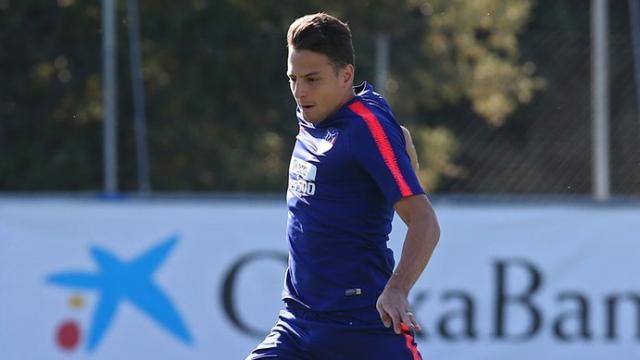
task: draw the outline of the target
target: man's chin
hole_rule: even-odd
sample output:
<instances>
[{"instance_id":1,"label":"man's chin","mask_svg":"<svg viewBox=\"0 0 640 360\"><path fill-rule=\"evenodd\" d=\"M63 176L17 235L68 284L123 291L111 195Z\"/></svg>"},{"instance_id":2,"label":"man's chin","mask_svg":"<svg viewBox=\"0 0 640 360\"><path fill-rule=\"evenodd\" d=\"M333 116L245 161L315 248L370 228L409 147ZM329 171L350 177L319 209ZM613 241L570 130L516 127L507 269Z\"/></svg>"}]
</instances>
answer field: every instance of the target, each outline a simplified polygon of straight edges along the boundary
<instances>
[{"instance_id":1,"label":"man's chin","mask_svg":"<svg viewBox=\"0 0 640 360\"><path fill-rule=\"evenodd\" d=\"M319 122L320 122L320 118L319 120L317 116L315 116L308 114L303 114L303 118L308 122L315 124Z\"/></svg>"}]
</instances>

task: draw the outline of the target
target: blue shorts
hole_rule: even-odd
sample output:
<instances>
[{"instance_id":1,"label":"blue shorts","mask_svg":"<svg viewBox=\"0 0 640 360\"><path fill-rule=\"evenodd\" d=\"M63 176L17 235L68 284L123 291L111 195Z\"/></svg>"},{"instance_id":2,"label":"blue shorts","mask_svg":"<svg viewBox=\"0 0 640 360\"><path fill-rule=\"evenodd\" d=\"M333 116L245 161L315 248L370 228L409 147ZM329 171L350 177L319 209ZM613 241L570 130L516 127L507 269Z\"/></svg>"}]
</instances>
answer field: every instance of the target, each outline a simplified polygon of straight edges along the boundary
<instances>
[{"instance_id":1,"label":"blue shorts","mask_svg":"<svg viewBox=\"0 0 640 360\"><path fill-rule=\"evenodd\" d=\"M403 333L395 334L392 328L385 328L381 321L375 308L353 312L331 313L320 313L296 308L288 307L279 313L279 320L261 344L257 346L245 360L268 359L307 360L422 360L421 356L417 349L413 331L403 324Z\"/></svg>"}]
</instances>

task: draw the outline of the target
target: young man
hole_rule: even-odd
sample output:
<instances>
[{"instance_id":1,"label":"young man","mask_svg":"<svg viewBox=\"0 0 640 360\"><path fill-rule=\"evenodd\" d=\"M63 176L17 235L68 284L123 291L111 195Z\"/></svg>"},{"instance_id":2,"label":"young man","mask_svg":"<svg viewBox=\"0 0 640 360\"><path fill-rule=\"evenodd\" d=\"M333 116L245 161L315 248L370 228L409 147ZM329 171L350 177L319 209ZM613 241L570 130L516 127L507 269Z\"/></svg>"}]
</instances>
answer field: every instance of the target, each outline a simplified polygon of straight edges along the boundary
<instances>
[{"instance_id":1,"label":"young man","mask_svg":"<svg viewBox=\"0 0 640 360\"><path fill-rule=\"evenodd\" d=\"M414 340L414 330L421 329L410 310L407 298L410 290L425 267L439 238L439 228L434 212L417 179L408 152L416 155L407 132L397 124L386 101L366 82L354 88L354 55L349 26L334 17L321 13L298 18L290 27L288 33L288 76L292 92L297 104L297 117L300 128L289 168L289 185L287 194L289 259L283 294L285 305L273 330L246 359L337 360L412 360L421 359ZM408 226L401 257L395 272L393 253L387 246L394 209Z\"/></svg>"}]
</instances>

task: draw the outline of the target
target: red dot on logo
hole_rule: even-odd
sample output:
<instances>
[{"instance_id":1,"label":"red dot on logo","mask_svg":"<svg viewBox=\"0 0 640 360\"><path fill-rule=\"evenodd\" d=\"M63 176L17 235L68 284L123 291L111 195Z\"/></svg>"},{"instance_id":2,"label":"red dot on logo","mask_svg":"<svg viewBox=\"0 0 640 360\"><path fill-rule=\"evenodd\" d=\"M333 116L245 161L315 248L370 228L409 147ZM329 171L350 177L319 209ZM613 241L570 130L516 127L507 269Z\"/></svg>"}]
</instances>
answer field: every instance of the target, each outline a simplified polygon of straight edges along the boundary
<instances>
[{"instance_id":1,"label":"red dot on logo","mask_svg":"<svg viewBox=\"0 0 640 360\"><path fill-rule=\"evenodd\" d=\"M62 348L66 350L72 350L78 345L80 337L80 331L79 327L76 322L72 321L66 321L59 326L57 330L57 339L58 345Z\"/></svg>"}]
</instances>

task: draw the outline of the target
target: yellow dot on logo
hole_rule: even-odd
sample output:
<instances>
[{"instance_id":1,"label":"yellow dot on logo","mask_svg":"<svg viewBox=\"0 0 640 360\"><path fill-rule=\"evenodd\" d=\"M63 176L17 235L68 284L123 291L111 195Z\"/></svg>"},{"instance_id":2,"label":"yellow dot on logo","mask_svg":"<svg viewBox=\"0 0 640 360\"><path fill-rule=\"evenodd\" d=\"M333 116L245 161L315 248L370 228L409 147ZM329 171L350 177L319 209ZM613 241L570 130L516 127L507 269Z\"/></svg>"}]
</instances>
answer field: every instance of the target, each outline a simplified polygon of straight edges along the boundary
<instances>
[{"instance_id":1,"label":"yellow dot on logo","mask_svg":"<svg viewBox=\"0 0 640 360\"><path fill-rule=\"evenodd\" d=\"M84 298L80 295L76 294L71 297L69 301L69 306L74 309L80 309L84 307Z\"/></svg>"}]
</instances>

